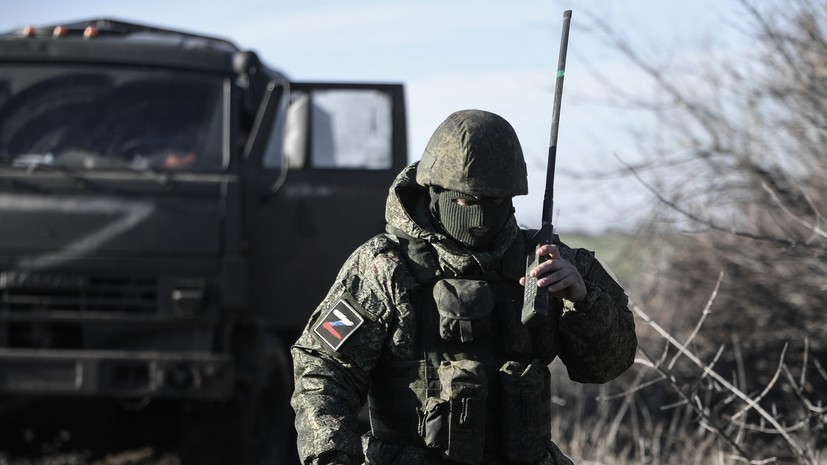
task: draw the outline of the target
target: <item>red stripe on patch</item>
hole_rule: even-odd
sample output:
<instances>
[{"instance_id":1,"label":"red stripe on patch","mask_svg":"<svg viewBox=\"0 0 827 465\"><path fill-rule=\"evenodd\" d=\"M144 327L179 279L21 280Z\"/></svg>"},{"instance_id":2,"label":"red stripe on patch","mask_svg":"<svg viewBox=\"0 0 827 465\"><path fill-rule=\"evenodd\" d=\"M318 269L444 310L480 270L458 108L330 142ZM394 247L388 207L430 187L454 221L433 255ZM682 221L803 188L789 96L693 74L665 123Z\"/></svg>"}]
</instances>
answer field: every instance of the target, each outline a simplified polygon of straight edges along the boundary
<instances>
[{"instance_id":1,"label":"red stripe on patch","mask_svg":"<svg viewBox=\"0 0 827 465\"><path fill-rule=\"evenodd\" d=\"M322 326L330 333L335 337L340 340L342 340L342 336L334 329L331 323L332 322L325 322Z\"/></svg>"}]
</instances>

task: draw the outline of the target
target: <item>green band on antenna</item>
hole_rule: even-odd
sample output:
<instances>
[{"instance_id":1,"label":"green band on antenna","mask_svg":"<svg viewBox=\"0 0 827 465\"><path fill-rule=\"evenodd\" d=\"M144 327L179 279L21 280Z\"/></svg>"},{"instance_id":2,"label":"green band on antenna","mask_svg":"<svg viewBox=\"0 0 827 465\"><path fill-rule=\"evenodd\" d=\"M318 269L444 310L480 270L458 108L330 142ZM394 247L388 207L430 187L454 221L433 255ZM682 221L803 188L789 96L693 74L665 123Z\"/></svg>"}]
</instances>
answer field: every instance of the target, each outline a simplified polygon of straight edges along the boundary
<instances>
[{"instance_id":1,"label":"green band on antenna","mask_svg":"<svg viewBox=\"0 0 827 465\"><path fill-rule=\"evenodd\" d=\"M559 70L558 69L556 76L558 78L563 77L565 74L565 70L561 70L563 69Z\"/></svg>"}]
</instances>

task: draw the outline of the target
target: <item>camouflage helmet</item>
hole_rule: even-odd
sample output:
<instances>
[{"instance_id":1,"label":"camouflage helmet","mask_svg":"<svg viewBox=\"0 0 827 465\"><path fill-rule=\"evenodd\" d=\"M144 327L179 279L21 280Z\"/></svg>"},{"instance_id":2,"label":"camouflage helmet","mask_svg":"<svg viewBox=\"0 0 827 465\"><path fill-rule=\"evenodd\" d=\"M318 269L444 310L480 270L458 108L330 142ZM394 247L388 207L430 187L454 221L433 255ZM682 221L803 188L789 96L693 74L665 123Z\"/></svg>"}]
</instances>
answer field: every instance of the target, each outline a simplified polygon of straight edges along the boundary
<instances>
[{"instance_id":1,"label":"camouflage helmet","mask_svg":"<svg viewBox=\"0 0 827 465\"><path fill-rule=\"evenodd\" d=\"M509 197L528 194L526 165L518 138L512 126L504 119L496 114L479 110L462 110L452 114L438 126L427 145L417 167L416 182L423 186L435 186L481 197Z\"/></svg>"}]
</instances>

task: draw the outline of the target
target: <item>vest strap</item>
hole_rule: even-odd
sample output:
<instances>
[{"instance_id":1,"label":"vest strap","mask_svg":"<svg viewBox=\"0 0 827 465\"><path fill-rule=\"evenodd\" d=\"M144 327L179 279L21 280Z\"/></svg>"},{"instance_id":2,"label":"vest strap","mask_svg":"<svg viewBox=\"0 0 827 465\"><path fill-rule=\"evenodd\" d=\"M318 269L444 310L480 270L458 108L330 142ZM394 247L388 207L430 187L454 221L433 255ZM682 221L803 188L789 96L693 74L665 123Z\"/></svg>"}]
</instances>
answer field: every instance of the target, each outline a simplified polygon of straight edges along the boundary
<instances>
[{"instance_id":1,"label":"vest strap","mask_svg":"<svg viewBox=\"0 0 827 465\"><path fill-rule=\"evenodd\" d=\"M388 233L395 237L398 241L403 256L407 258L410 270L417 282L421 284L437 280L442 276L436 257L436 253L428 242L424 240L417 239L394 227L388 225Z\"/></svg>"}]
</instances>

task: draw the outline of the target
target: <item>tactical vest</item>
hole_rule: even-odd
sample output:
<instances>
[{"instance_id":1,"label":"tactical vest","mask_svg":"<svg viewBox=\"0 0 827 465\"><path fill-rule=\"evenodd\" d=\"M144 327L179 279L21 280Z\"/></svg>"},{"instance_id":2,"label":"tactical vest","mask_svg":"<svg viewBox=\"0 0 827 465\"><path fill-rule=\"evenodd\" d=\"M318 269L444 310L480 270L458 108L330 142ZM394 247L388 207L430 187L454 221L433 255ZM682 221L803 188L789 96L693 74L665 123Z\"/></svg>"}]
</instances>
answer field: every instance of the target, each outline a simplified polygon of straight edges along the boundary
<instances>
[{"instance_id":1,"label":"tactical vest","mask_svg":"<svg viewBox=\"0 0 827 465\"><path fill-rule=\"evenodd\" d=\"M428 243L397 234L402 251L419 283L418 292L415 351L422 356L417 360L388 360L373 370L369 401L371 429L374 436L392 442L419 446L438 451L442 457L457 462L475 465L481 463L485 453L492 453L512 462L533 462L541 458L550 440L550 376L548 368L533 357L529 330L519 322L524 287L502 270L480 275L445 278L438 270L435 254ZM522 248L522 241L515 241L517 247Z\"/></svg>"}]
</instances>

